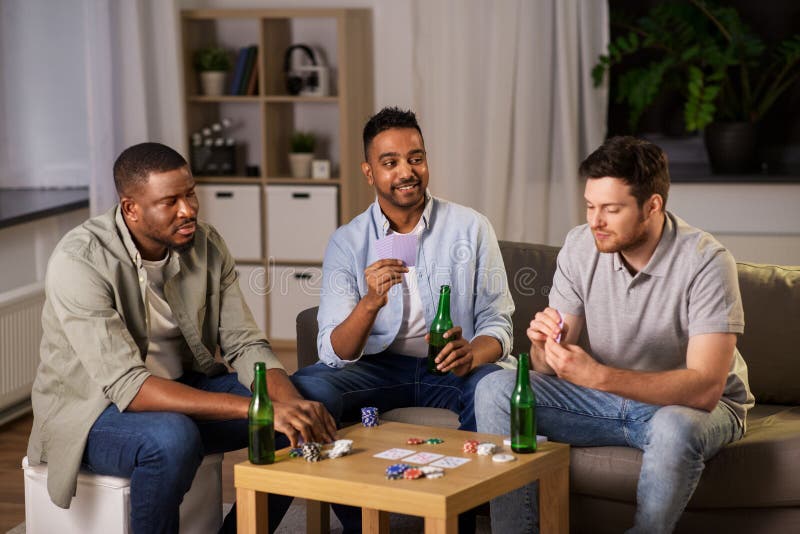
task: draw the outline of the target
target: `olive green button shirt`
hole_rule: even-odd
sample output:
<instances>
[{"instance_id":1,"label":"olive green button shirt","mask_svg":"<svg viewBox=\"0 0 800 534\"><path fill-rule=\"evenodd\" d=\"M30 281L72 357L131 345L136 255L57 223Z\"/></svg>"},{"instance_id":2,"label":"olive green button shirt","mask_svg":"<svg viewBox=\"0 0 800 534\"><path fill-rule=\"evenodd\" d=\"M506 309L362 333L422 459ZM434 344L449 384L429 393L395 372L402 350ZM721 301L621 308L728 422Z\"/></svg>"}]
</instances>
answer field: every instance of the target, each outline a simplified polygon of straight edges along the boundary
<instances>
[{"instance_id":1,"label":"olive green button shirt","mask_svg":"<svg viewBox=\"0 0 800 534\"><path fill-rule=\"evenodd\" d=\"M27 454L31 464L48 462L48 491L54 504L66 508L75 494L79 469L89 429L110 402L123 412L150 374L144 363L148 346L147 274L119 209L115 207L72 230L59 242L49 261L45 281L46 299L42 315L43 335L40 350L41 360L31 394L34 418ZM188 347L182 356L183 366L210 375L225 372L225 367L213 358L218 344L223 357L238 373L238 380L248 388L253 380L253 366L256 361L265 361L268 368L282 368L243 300L233 259L220 236L212 226L198 222L193 248L180 254L172 254L165 271L164 293Z\"/></svg>"}]
</instances>

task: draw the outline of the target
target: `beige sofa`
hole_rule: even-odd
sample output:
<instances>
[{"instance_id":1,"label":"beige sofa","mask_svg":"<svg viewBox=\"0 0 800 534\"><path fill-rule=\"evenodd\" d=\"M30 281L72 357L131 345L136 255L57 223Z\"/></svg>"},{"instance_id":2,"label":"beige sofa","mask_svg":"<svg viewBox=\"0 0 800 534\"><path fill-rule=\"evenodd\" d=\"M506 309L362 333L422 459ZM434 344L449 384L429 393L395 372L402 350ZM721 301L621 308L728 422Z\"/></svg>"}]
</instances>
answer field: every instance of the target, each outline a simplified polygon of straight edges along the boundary
<instances>
[{"instance_id":1,"label":"beige sofa","mask_svg":"<svg viewBox=\"0 0 800 534\"><path fill-rule=\"evenodd\" d=\"M697 489L678 525L678 532L775 533L800 532L800 267L793 267L739 263L738 268L746 322L745 334L739 339L739 347L749 367L750 384L756 398L756 405L748 416L748 430L743 439L726 447L708 463ZM641 451L622 447L572 448L571 459L571 532L619 533L632 524L636 486L641 463ZM533 314L546 306L559 248L525 243L500 242L501 248L516 309L514 316L514 354L527 351L530 347L524 331ZM316 307L300 312L297 318L298 363L301 367L316 362ZM424 408L407 408L385 413L382 418L423 424L457 427L457 415L447 410Z\"/></svg>"}]
</instances>

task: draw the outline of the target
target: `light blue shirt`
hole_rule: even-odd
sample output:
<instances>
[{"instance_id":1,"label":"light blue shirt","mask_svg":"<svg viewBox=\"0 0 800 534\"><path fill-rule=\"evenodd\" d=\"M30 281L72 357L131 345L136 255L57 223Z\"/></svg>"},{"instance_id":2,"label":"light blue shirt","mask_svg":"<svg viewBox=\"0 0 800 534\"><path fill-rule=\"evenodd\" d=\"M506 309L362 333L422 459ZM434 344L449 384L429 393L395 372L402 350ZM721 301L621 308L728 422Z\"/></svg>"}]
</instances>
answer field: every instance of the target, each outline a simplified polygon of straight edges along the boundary
<instances>
[{"instance_id":1,"label":"light blue shirt","mask_svg":"<svg viewBox=\"0 0 800 534\"><path fill-rule=\"evenodd\" d=\"M494 230L486 217L469 208L434 197L426 192L426 204L422 217L423 228L420 234L416 260L416 273L426 324L431 324L437 308L440 286L446 284L451 286L451 315L454 325L462 327L463 337L470 340L480 335L495 337L502 345L502 358L511 351L513 331L511 317L515 308L508 287L506 272ZM323 265L323 284L318 318L319 330L317 343L320 360L332 367L340 368L357 360L343 360L332 350L331 332L349 316L357 304L368 293L364 270L378 259L374 243L387 235L390 225L376 201L364 212L336 231L328 242ZM397 284L390 290L387 304L379 311L362 354L377 354L387 349L400 330L403 314L402 284Z\"/></svg>"}]
</instances>

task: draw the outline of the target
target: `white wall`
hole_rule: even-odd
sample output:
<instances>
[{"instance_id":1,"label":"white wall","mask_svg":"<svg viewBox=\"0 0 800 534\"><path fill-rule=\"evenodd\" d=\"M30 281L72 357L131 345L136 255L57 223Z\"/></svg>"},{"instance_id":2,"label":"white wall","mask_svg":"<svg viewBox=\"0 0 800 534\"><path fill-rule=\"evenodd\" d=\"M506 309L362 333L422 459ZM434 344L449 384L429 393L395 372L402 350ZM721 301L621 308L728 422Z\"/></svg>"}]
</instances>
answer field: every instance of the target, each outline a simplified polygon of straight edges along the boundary
<instances>
[{"instance_id":1,"label":"white wall","mask_svg":"<svg viewBox=\"0 0 800 534\"><path fill-rule=\"evenodd\" d=\"M0 274L0 293L43 280L49 258L55 246L64 234L87 219L90 212L86 207L56 215L0 229Z\"/></svg>"},{"instance_id":2,"label":"white wall","mask_svg":"<svg viewBox=\"0 0 800 534\"><path fill-rule=\"evenodd\" d=\"M81 2L45 2L37 0L1 0L0 5L0 140L0 187L64 187L88 185L88 159L87 118L84 46L84 13Z\"/></svg>"},{"instance_id":3,"label":"white wall","mask_svg":"<svg viewBox=\"0 0 800 534\"><path fill-rule=\"evenodd\" d=\"M678 183L671 186L667 205L668 209L688 222L711 233L730 250L737 260L800 266L800 184L696 184Z\"/></svg>"}]
</instances>

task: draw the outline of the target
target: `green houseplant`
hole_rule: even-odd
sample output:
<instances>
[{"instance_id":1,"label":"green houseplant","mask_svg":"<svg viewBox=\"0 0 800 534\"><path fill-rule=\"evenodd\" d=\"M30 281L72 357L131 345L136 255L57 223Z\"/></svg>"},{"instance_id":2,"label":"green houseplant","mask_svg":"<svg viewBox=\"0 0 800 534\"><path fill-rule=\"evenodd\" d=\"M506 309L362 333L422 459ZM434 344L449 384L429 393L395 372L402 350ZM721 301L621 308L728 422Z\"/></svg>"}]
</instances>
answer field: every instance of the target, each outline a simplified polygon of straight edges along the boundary
<instances>
[{"instance_id":1,"label":"green houseplant","mask_svg":"<svg viewBox=\"0 0 800 534\"><path fill-rule=\"evenodd\" d=\"M703 0L659 3L642 17L633 21L618 13L612 13L612 22L629 31L609 44L607 54L601 55L592 73L595 86L601 85L606 72L632 54L645 50L650 59L646 64L628 69L619 76L616 87L617 101L625 104L629 111L629 125L634 130L642 114L657 97L668 91L677 91L681 99L685 124L688 131L705 130L706 144L714 172L736 172L752 170L755 159L755 123L765 115L776 101L800 77L800 33L793 35L771 48L743 22L735 8ZM723 156L713 153L715 149L728 147L729 152ZM737 139L749 143L749 147L730 145Z\"/></svg>"},{"instance_id":2,"label":"green houseplant","mask_svg":"<svg viewBox=\"0 0 800 534\"><path fill-rule=\"evenodd\" d=\"M311 163L314 156L313 152L316 144L316 137L313 132L299 131L294 131L290 137L290 149L289 160L291 173L294 178L309 178L311 174Z\"/></svg>"},{"instance_id":3,"label":"green houseplant","mask_svg":"<svg viewBox=\"0 0 800 534\"><path fill-rule=\"evenodd\" d=\"M224 94L226 76L232 65L231 58L229 52L223 48L212 46L197 50L194 55L194 64L195 70L200 74L200 82L203 94L210 96L218 96Z\"/></svg>"},{"instance_id":4,"label":"green houseplant","mask_svg":"<svg viewBox=\"0 0 800 534\"><path fill-rule=\"evenodd\" d=\"M316 142L316 135L312 132L296 131L292 133L290 140L291 152L294 153L313 153Z\"/></svg>"}]
</instances>

